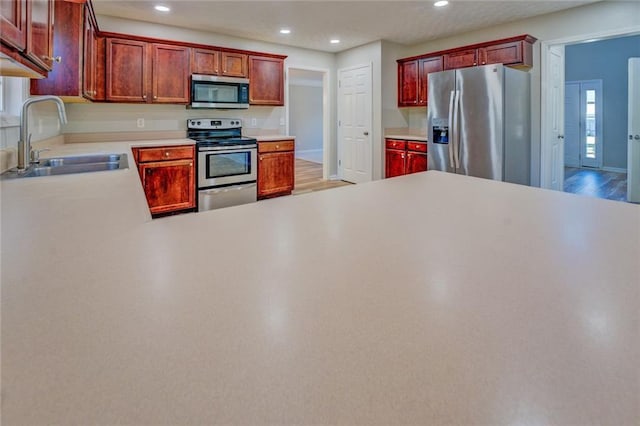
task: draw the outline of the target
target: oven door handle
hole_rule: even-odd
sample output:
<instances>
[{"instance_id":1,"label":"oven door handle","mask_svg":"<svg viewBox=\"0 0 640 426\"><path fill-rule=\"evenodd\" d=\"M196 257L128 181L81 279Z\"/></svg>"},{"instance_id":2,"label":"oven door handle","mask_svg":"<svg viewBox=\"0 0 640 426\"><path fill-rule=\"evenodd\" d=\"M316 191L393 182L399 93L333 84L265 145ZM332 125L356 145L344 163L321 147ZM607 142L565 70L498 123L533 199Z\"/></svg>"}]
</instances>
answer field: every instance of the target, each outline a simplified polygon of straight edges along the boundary
<instances>
[{"instance_id":1,"label":"oven door handle","mask_svg":"<svg viewBox=\"0 0 640 426\"><path fill-rule=\"evenodd\" d=\"M198 152L217 152L222 151L230 153L251 150L257 150L257 145L236 145L238 146L226 147L210 147L198 146Z\"/></svg>"}]
</instances>

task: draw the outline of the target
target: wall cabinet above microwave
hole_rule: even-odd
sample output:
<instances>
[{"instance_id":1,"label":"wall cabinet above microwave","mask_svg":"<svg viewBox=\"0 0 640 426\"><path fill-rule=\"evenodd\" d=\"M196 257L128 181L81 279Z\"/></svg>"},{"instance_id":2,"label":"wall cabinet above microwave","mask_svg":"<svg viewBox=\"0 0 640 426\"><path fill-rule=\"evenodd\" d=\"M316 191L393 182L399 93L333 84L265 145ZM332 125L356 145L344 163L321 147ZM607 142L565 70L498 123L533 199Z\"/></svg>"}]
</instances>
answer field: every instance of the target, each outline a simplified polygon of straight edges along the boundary
<instances>
[{"instance_id":1,"label":"wall cabinet above microwave","mask_svg":"<svg viewBox=\"0 0 640 426\"><path fill-rule=\"evenodd\" d=\"M248 74L248 54L206 49L194 48L192 53L191 74L218 75L233 77L247 78Z\"/></svg>"}]
</instances>

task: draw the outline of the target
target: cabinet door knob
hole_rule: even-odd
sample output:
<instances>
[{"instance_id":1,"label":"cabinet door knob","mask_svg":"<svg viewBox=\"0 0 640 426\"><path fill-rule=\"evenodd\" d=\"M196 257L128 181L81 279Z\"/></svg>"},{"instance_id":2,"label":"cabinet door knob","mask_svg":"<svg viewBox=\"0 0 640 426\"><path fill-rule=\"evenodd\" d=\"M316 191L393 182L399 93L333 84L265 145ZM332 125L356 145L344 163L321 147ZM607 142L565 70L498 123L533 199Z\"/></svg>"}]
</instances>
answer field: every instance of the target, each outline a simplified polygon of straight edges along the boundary
<instances>
[{"instance_id":1,"label":"cabinet door knob","mask_svg":"<svg viewBox=\"0 0 640 426\"><path fill-rule=\"evenodd\" d=\"M154 95L153 98L155 100L158 98L157 95Z\"/></svg>"},{"instance_id":2,"label":"cabinet door knob","mask_svg":"<svg viewBox=\"0 0 640 426\"><path fill-rule=\"evenodd\" d=\"M61 56L56 56L52 57L48 56L44 56L43 59L48 60L50 60L57 63L60 63L62 59Z\"/></svg>"},{"instance_id":3,"label":"cabinet door knob","mask_svg":"<svg viewBox=\"0 0 640 426\"><path fill-rule=\"evenodd\" d=\"M142 97L145 101L147 99L147 95L143 95Z\"/></svg>"}]
</instances>

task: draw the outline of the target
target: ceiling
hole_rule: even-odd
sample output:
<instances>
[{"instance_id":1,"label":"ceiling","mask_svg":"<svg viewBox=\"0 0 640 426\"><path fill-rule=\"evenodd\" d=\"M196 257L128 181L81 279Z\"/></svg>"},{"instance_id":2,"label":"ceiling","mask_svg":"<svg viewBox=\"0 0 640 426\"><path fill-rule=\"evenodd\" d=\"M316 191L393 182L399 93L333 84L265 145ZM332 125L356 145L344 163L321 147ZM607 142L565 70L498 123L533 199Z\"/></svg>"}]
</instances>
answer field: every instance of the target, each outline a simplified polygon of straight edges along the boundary
<instances>
[{"instance_id":1,"label":"ceiling","mask_svg":"<svg viewBox=\"0 0 640 426\"><path fill-rule=\"evenodd\" d=\"M319 1L309 0L287 1L267 1L167 0L141 0L131 1L109 0L92 0L96 14L112 16L207 31L215 33L329 52L337 52L381 39L401 44L410 45L490 26L566 9L593 2L595 0L571 1L464 1L450 0L450 4L443 8L435 8L432 1ZM170 12L164 13L154 10L153 6L159 4L172 8ZM284 27L292 31L287 35L280 34L279 30ZM329 44L331 38L341 39L340 44Z\"/></svg>"}]
</instances>

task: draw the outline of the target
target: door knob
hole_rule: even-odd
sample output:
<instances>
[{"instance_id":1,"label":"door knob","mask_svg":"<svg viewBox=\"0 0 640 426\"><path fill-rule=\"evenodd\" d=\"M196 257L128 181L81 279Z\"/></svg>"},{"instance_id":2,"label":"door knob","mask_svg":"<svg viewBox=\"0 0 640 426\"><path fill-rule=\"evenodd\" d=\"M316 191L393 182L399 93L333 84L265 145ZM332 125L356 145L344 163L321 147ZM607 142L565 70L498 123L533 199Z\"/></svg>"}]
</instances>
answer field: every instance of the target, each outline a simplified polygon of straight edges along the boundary
<instances>
[{"instance_id":1,"label":"door knob","mask_svg":"<svg viewBox=\"0 0 640 426\"><path fill-rule=\"evenodd\" d=\"M369 134L368 130L367 132L366 130L363 134L366 136L370 135Z\"/></svg>"},{"instance_id":2,"label":"door knob","mask_svg":"<svg viewBox=\"0 0 640 426\"><path fill-rule=\"evenodd\" d=\"M636 134L634 137L635 140L640 140L640 135Z\"/></svg>"},{"instance_id":3,"label":"door knob","mask_svg":"<svg viewBox=\"0 0 640 426\"><path fill-rule=\"evenodd\" d=\"M564 139L564 135L558 135L557 138L560 139Z\"/></svg>"}]
</instances>

